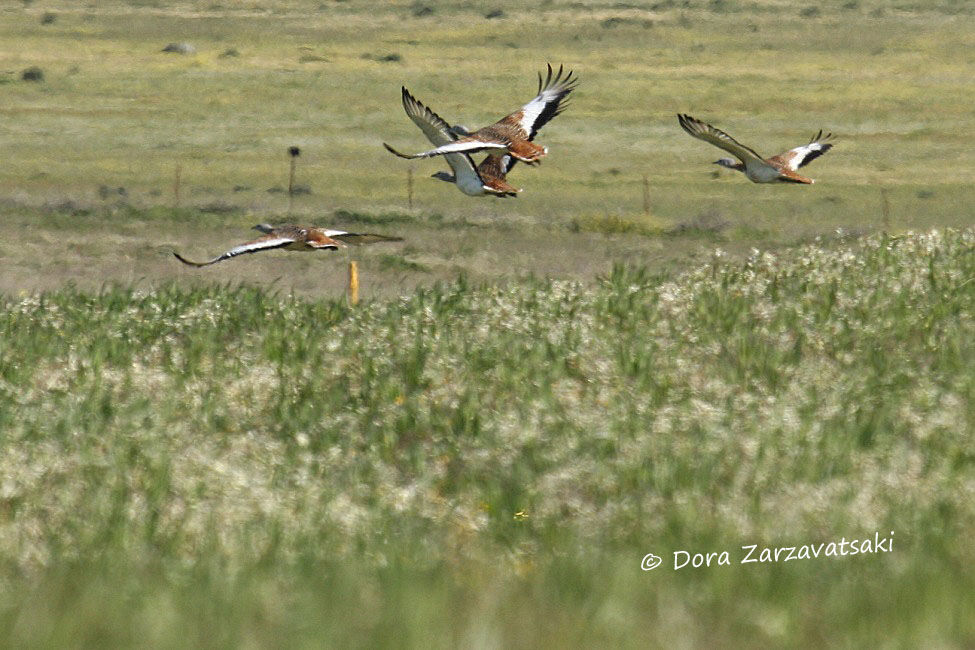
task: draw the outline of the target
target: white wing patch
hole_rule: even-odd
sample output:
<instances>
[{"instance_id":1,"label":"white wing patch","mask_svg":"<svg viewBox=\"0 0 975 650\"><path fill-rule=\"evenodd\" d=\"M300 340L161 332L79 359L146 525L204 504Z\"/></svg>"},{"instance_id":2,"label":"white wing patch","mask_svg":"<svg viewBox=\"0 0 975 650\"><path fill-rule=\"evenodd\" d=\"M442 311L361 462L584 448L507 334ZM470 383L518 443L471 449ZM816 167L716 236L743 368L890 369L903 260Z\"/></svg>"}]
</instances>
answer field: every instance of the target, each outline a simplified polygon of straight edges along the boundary
<instances>
[{"instance_id":1,"label":"white wing patch","mask_svg":"<svg viewBox=\"0 0 975 650\"><path fill-rule=\"evenodd\" d=\"M295 242L295 239L288 237L279 237L270 236L242 244L233 248L219 256L206 262L194 262L185 258L178 253L174 251L174 256L185 264L197 267L201 267L210 265L244 254L257 252L263 250L285 247Z\"/></svg>"},{"instance_id":2,"label":"white wing patch","mask_svg":"<svg viewBox=\"0 0 975 650\"><path fill-rule=\"evenodd\" d=\"M474 153L489 149L506 149L507 145L496 142L486 142L478 140L465 140L463 141L457 141L441 146L429 151L414 155L414 157L429 157L451 153Z\"/></svg>"},{"instance_id":3,"label":"white wing patch","mask_svg":"<svg viewBox=\"0 0 975 650\"><path fill-rule=\"evenodd\" d=\"M539 74L539 93L520 110L521 116L517 121L518 126L524 131L530 141L540 128L564 109L566 105L561 102L574 90L577 81L571 70L564 78L562 65L554 75L551 65L547 65L548 71L545 81Z\"/></svg>"},{"instance_id":4,"label":"white wing patch","mask_svg":"<svg viewBox=\"0 0 975 650\"><path fill-rule=\"evenodd\" d=\"M791 149L785 157L787 160L787 167L793 171L797 171L799 167L827 152L834 145L830 144L824 144L819 141Z\"/></svg>"},{"instance_id":5,"label":"white wing patch","mask_svg":"<svg viewBox=\"0 0 975 650\"><path fill-rule=\"evenodd\" d=\"M296 240L290 237L276 237L264 239L264 238L236 246L225 253L220 258L225 259L242 254L248 253L285 246L295 242Z\"/></svg>"},{"instance_id":6,"label":"white wing patch","mask_svg":"<svg viewBox=\"0 0 975 650\"><path fill-rule=\"evenodd\" d=\"M522 116L518 123L525 133L529 134L533 133L535 125L542 113L550 103L559 99L559 89L550 88L544 90L537 96L523 107L521 112Z\"/></svg>"}]
</instances>

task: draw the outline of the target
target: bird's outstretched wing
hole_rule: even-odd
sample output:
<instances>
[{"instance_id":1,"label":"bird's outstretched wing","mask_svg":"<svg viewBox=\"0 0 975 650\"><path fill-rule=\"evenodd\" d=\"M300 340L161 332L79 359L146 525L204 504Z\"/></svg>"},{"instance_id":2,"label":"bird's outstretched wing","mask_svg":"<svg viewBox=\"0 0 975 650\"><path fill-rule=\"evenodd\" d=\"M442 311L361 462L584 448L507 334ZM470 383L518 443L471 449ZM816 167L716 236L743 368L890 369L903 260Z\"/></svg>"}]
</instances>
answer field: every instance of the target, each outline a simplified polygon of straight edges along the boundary
<instances>
[{"instance_id":1,"label":"bird's outstretched wing","mask_svg":"<svg viewBox=\"0 0 975 650\"><path fill-rule=\"evenodd\" d=\"M452 131L452 127L445 120L414 97L406 88L401 88L403 106L407 115L420 129L433 145L439 146L453 142L459 137Z\"/></svg>"},{"instance_id":2,"label":"bird's outstretched wing","mask_svg":"<svg viewBox=\"0 0 975 650\"><path fill-rule=\"evenodd\" d=\"M361 245L383 242L394 242L403 241L403 238L372 233L353 233L337 230L323 230L323 232L328 238L339 241L344 244Z\"/></svg>"},{"instance_id":3,"label":"bird's outstretched wing","mask_svg":"<svg viewBox=\"0 0 975 650\"><path fill-rule=\"evenodd\" d=\"M772 161L778 162L793 171L809 163L827 152L833 147L832 143L825 142L832 137L832 133L828 133L824 136L821 129L810 141L808 144L797 147L768 159Z\"/></svg>"},{"instance_id":4,"label":"bird's outstretched wing","mask_svg":"<svg viewBox=\"0 0 975 650\"><path fill-rule=\"evenodd\" d=\"M495 149L506 149L507 145L504 143L481 139L476 135L472 135L438 147L430 150L413 154L405 154L398 151L386 143L383 143L385 148L393 154L406 159L415 159L432 157L452 153L473 153Z\"/></svg>"},{"instance_id":5,"label":"bird's outstretched wing","mask_svg":"<svg viewBox=\"0 0 975 650\"><path fill-rule=\"evenodd\" d=\"M537 95L520 109L504 118L500 122L519 127L524 133L523 137L528 140L533 140L539 129L564 110L568 105L566 98L575 88L578 82L578 78L573 76L573 71L564 72L564 67L560 65L558 71L553 71L551 64L547 64L547 73L545 79L539 72Z\"/></svg>"},{"instance_id":6,"label":"bird's outstretched wing","mask_svg":"<svg viewBox=\"0 0 975 650\"><path fill-rule=\"evenodd\" d=\"M457 140L460 134L469 135L465 129L452 126L436 113L424 105L409 93L407 89L402 87L402 100L405 112L420 129L431 143L436 146L448 144ZM484 185L472 160L469 153L448 153L443 156L451 168L458 186L469 187L476 187Z\"/></svg>"},{"instance_id":7,"label":"bird's outstretched wing","mask_svg":"<svg viewBox=\"0 0 975 650\"><path fill-rule=\"evenodd\" d=\"M678 114L678 119L681 126L688 134L711 144L732 154L744 163L751 161L764 162L763 158L751 148L744 146L726 133L712 126L685 114Z\"/></svg>"},{"instance_id":8,"label":"bird's outstretched wing","mask_svg":"<svg viewBox=\"0 0 975 650\"><path fill-rule=\"evenodd\" d=\"M201 267L211 265L240 255L281 248L293 244L296 240L292 237L288 237L275 234L269 234L248 242L243 243L208 261L204 262L194 262L185 258L175 251L173 253L178 260L185 264L196 267Z\"/></svg>"}]
</instances>

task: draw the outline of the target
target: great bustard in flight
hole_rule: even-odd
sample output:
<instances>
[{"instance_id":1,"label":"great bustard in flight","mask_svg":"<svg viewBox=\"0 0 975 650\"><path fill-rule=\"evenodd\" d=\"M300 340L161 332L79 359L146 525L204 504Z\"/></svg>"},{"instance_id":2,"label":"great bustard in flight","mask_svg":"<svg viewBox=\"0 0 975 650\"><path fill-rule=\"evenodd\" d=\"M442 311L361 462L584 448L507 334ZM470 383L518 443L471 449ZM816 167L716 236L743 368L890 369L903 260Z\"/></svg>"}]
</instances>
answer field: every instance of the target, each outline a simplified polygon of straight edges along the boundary
<instances>
[{"instance_id":1,"label":"great bustard in flight","mask_svg":"<svg viewBox=\"0 0 975 650\"><path fill-rule=\"evenodd\" d=\"M814 180L796 173L798 169L830 150L833 145L826 142L833 134L823 136L822 129L806 144L769 158L764 158L752 149L741 144L724 132L712 126L685 114L678 114L678 119L681 126L688 134L716 146L734 155L738 161L728 158L718 159L714 164L743 172L749 180L758 183L789 182L793 183L812 184Z\"/></svg>"},{"instance_id":2,"label":"great bustard in flight","mask_svg":"<svg viewBox=\"0 0 975 650\"><path fill-rule=\"evenodd\" d=\"M454 183L465 194L472 196L482 196L491 195L499 197L516 196L521 190L510 185L506 180L506 175L517 161L510 154L500 153L489 153L481 163L476 167L470 153L444 153L445 158L454 173L441 172L431 175L435 178ZM439 146L456 141L459 137L469 135L467 130L459 126L452 126L435 113L412 96L404 86L402 92L402 102L407 115L421 130L432 144ZM393 153L399 154L386 145Z\"/></svg>"},{"instance_id":3,"label":"great bustard in flight","mask_svg":"<svg viewBox=\"0 0 975 650\"><path fill-rule=\"evenodd\" d=\"M206 262L195 262L188 260L175 251L174 256L185 264L197 267L208 266L241 255L279 248L299 251L336 250L350 244L357 245L388 241L402 241L402 238L366 233L350 233L345 231L293 225L273 226L263 223L252 227L266 234L261 237L241 244Z\"/></svg>"},{"instance_id":4,"label":"great bustard in flight","mask_svg":"<svg viewBox=\"0 0 975 650\"><path fill-rule=\"evenodd\" d=\"M452 153L472 153L484 151L501 154L508 153L515 159L531 165L538 164L547 153L547 148L532 142L539 129L566 107L564 100L576 86L577 80L570 70L564 77L562 65L555 73L549 64L545 80L539 73L538 91L536 96L524 106L493 124L462 135L455 133L458 137L452 141L437 145L434 149L414 154L403 154L384 143L385 147L394 154L407 159L424 158Z\"/></svg>"}]
</instances>

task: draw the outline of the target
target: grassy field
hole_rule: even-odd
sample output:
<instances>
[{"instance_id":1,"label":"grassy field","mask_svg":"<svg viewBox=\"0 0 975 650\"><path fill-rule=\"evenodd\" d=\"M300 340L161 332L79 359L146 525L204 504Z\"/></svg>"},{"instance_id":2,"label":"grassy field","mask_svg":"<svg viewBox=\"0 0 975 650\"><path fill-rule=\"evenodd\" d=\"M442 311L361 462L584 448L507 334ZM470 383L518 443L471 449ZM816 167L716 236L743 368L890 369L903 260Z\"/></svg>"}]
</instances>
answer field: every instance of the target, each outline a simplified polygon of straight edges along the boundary
<instances>
[{"instance_id":1,"label":"grassy field","mask_svg":"<svg viewBox=\"0 0 975 650\"><path fill-rule=\"evenodd\" d=\"M503 1L475 10L460 2L256 2L242 3L100 2L95 5L37 0L0 8L0 152L0 253L5 264L0 289L11 291L57 288L68 278L95 290L107 281L270 281L308 296L336 296L343 282L341 255L322 260L281 253L190 274L169 255L173 248L203 258L247 238L254 222L287 220L288 145L301 146L297 182L309 188L290 207L294 218L323 225L376 229L406 237L405 244L360 252L364 295L391 295L465 273L472 278L498 278L514 270L583 280L607 273L615 262L638 262L665 269L706 259L716 240L730 253L801 243L839 228L858 233L966 225L975 221L975 152L964 134L974 131L975 19L965 2L832 2L805 9L783 2L590 3L544 2L530 7ZM430 177L443 162L398 160L381 147L383 140L408 150L427 143L399 106L399 87L404 84L446 118L473 127L493 121L532 97L536 74L549 61L572 67L582 80L569 109L543 129L538 138L552 153L539 169L515 168L511 181L525 189L516 200L473 199ZM706 119L768 155L805 142L820 128L835 132L836 149L807 168L818 183L813 187L759 186L710 164L721 152L684 134L676 123L678 111ZM188 56L161 52L166 43L187 41L197 50ZM19 79L31 65L44 71L42 83ZM407 207L407 169L414 169L414 207ZM644 214L644 177L649 191L650 214ZM180 169L179 201L173 192L177 165Z\"/></svg>"},{"instance_id":2,"label":"grassy field","mask_svg":"<svg viewBox=\"0 0 975 650\"><path fill-rule=\"evenodd\" d=\"M556 645L673 646L969 646L974 640L975 449L971 403L975 395L975 230L864 239L713 263L669 279L641 267L619 267L588 289L573 281L525 279L500 285L446 284L351 309L341 301L306 301L254 288L107 289L95 295L68 289L4 301L2 307L0 505L0 643L7 645L260 645L532 647ZM877 536L894 544L878 554L743 565L744 546L793 547ZM674 569L674 552L729 552L730 565ZM663 557L664 565L644 573L639 562L647 552Z\"/></svg>"},{"instance_id":3,"label":"grassy field","mask_svg":"<svg viewBox=\"0 0 975 650\"><path fill-rule=\"evenodd\" d=\"M834 1L806 6L770 1L470 3L439 1L62 2L34 0L0 6L0 536L0 646L671 647L967 647L975 644L975 413L975 184L975 111L975 13L967 2ZM397 160L380 143L408 150L426 144L398 104L401 84L452 122L481 127L531 98L537 72L549 61L573 68L582 80L570 107L538 135L551 154L539 168L516 167L517 200L473 199L429 177L443 162ZM690 112L768 155L805 142L821 128L836 134L836 149L807 168L815 186L759 186L709 163L723 154L679 130L675 113ZM266 253L190 271L171 252L204 259L250 237L252 224L287 220L399 235L405 242L325 254ZM891 552L742 565L745 550L835 543L892 538ZM347 259L359 260L364 302L354 309L342 298ZM729 553L730 565L674 569L678 553ZM288 146L299 146L298 196L288 199ZM193 44L190 55L161 52L172 41ZM652 572L639 569L650 552L663 560ZM43 80L21 78L35 66Z\"/></svg>"}]
</instances>

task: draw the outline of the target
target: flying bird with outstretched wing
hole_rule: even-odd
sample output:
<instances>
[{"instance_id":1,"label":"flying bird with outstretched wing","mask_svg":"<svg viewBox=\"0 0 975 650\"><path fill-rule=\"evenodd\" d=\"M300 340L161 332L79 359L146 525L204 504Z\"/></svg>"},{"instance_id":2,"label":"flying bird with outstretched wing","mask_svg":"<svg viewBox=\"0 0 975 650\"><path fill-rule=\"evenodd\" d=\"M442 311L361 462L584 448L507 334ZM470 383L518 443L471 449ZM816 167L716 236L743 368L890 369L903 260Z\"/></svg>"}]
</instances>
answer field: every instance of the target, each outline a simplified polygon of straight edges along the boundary
<instances>
[{"instance_id":1,"label":"flying bird with outstretched wing","mask_svg":"<svg viewBox=\"0 0 975 650\"><path fill-rule=\"evenodd\" d=\"M821 130L806 144L769 158L764 158L752 149L740 143L726 133L712 126L685 114L678 114L679 125L690 135L709 143L734 155L738 160L724 158L717 160L714 164L743 172L749 180L758 183L786 182L806 184L812 184L814 180L798 174L797 170L830 150L834 144L825 142L833 135L829 133L824 136Z\"/></svg>"},{"instance_id":2,"label":"flying bird with outstretched wing","mask_svg":"<svg viewBox=\"0 0 975 650\"><path fill-rule=\"evenodd\" d=\"M252 228L266 233L258 238L241 244L206 262L193 262L174 251L174 256L183 263L195 267L208 266L241 255L276 249L285 249L302 251L335 250L351 245L357 245L388 241L402 241L402 238L368 233L351 233L346 231L293 225L272 226L268 224L258 224Z\"/></svg>"},{"instance_id":3,"label":"flying bird with outstretched wing","mask_svg":"<svg viewBox=\"0 0 975 650\"><path fill-rule=\"evenodd\" d=\"M415 154L404 154L383 143L389 151L400 157L410 159L424 158L455 153L465 153L470 154L483 151L499 154L508 153L516 160L532 165L538 164L548 151L546 147L535 144L533 140L539 129L565 109L567 105L565 99L575 89L578 80L570 70L566 75L562 66L555 72L548 63L546 78L539 74L537 95L518 110L506 116L494 124L460 135L454 132L455 138L441 144L434 142L426 128L414 119L436 148Z\"/></svg>"},{"instance_id":4,"label":"flying bird with outstretched wing","mask_svg":"<svg viewBox=\"0 0 975 650\"><path fill-rule=\"evenodd\" d=\"M465 194L472 196L482 196L491 195L501 197L516 196L521 190L512 186L506 182L506 175L515 161L510 155L493 153L488 155L482 163L476 166L469 153L446 153L444 157L454 173L440 172L433 175L434 178L454 183ZM410 118L421 130L432 144L439 146L453 142L463 135L469 135L465 128L449 125L445 120L412 96L404 86L402 92L402 100L405 111ZM388 150L399 155L388 145L384 145Z\"/></svg>"}]
</instances>

